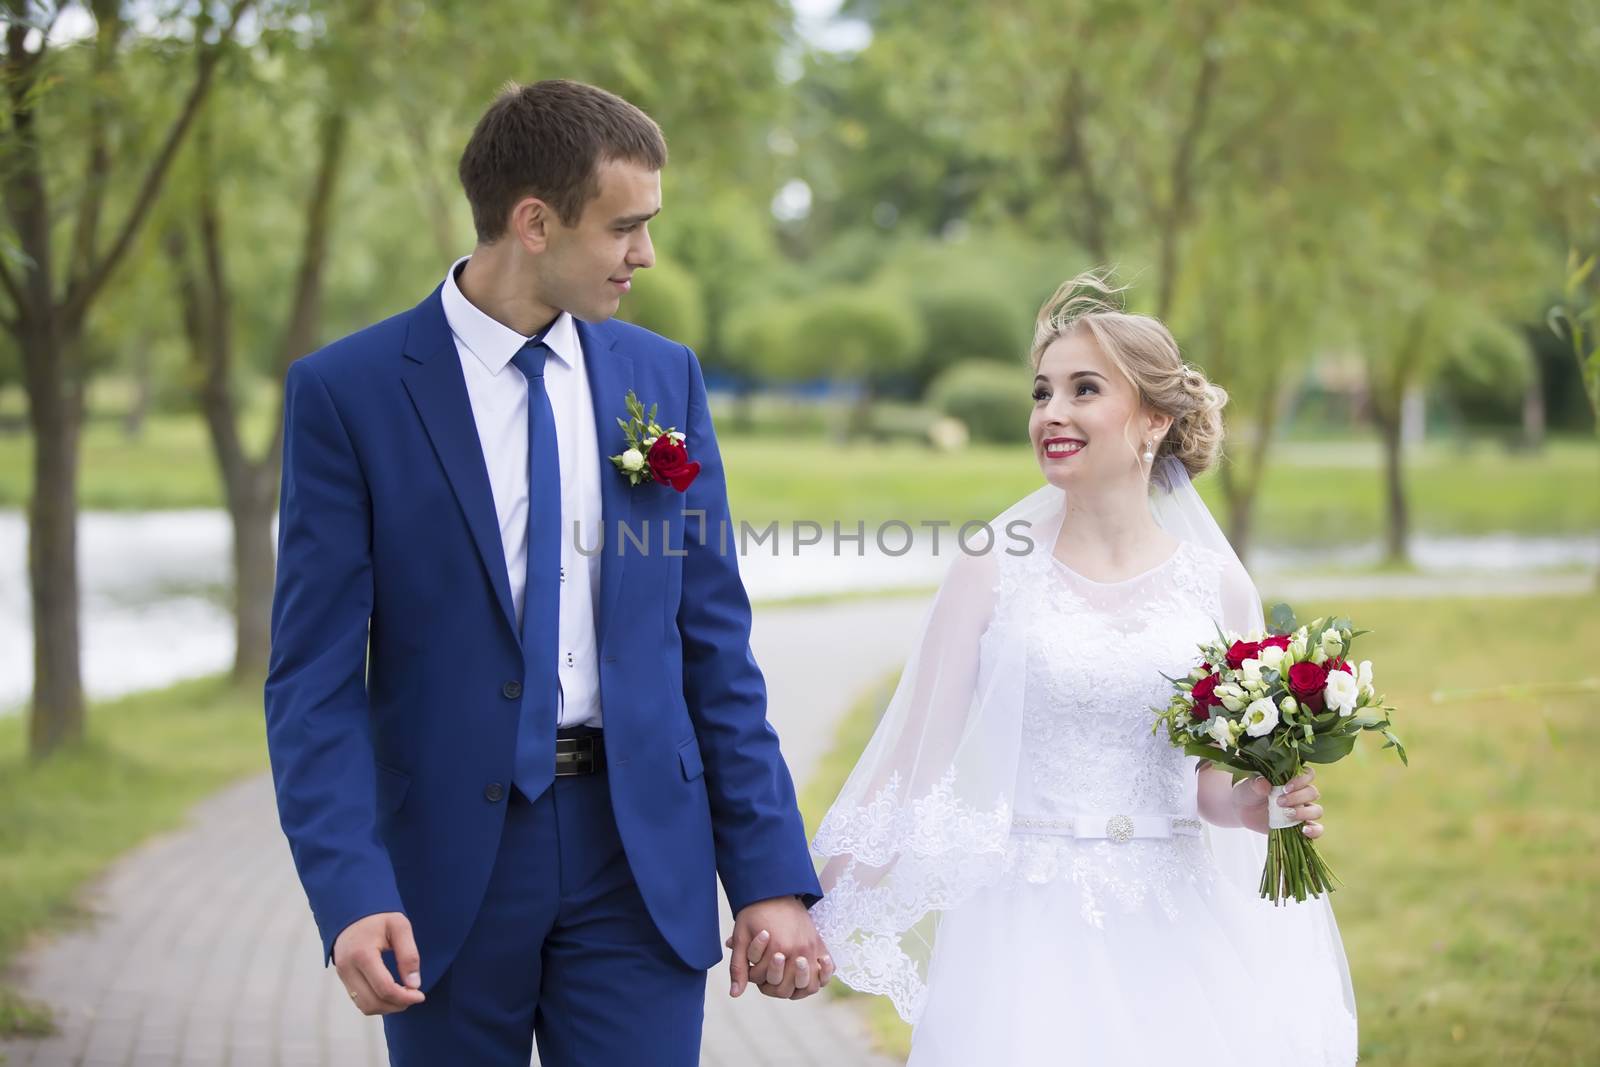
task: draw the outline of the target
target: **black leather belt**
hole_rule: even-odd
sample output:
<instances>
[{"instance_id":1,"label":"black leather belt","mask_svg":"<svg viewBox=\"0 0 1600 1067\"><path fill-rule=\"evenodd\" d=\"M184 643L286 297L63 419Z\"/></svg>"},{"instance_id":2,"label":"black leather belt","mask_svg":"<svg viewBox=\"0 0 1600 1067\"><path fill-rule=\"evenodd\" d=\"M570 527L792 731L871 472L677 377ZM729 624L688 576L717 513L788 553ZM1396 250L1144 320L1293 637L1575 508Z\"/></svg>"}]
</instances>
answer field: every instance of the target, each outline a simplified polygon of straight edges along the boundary
<instances>
[{"instance_id":1,"label":"black leather belt","mask_svg":"<svg viewBox=\"0 0 1600 1067\"><path fill-rule=\"evenodd\" d=\"M555 749L555 777L568 777L592 774L604 769L605 765L603 734L600 730L590 727L578 727L558 731Z\"/></svg>"}]
</instances>

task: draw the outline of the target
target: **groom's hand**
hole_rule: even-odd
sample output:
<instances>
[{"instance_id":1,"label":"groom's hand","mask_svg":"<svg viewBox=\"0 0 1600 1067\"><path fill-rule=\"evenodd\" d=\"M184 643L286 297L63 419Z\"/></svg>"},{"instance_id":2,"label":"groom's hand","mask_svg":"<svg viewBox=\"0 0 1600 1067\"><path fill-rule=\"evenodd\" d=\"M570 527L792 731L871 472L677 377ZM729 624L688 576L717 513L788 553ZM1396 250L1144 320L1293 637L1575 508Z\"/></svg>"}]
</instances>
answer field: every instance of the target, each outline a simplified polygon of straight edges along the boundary
<instances>
[{"instance_id":1,"label":"groom's hand","mask_svg":"<svg viewBox=\"0 0 1600 1067\"><path fill-rule=\"evenodd\" d=\"M832 962L805 906L796 897L780 897L754 903L743 908L735 918L734 931L725 944L730 948L731 996L739 997L748 983L753 980L764 995L787 999L804 999L828 983L833 973Z\"/></svg>"},{"instance_id":2,"label":"groom's hand","mask_svg":"<svg viewBox=\"0 0 1600 1067\"><path fill-rule=\"evenodd\" d=\"M403 1011L425 999L420 989L420 957L409 921L401 912L372 914L353 923L339 934L333 948L334 965L349 996L363 1015L384 1015ZM404 978L404 985L397 983L382 959L382 953L387 950L394 954L398 971Z\"/></svg>"}]
</instances>

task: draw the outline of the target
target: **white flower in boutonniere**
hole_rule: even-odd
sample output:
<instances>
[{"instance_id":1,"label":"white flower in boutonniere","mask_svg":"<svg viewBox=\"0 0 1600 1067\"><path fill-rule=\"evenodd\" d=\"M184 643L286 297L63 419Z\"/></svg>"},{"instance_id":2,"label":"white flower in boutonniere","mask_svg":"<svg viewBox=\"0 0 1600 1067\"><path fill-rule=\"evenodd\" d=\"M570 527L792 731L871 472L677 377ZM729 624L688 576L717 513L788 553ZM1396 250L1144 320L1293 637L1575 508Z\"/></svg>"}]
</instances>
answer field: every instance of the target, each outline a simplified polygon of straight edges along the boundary
<instances>
[{"instance_id":1,"label":"white flower in boutonniere","mask_svg":"<svg viewBox=\"0 0 1600 1067\"><path fill-rule=\"evenodd\" d=\"M617 420L629 447L619 455L609 457L618 470L635 486L645 482L655 481L668 484L681 493L687 490L700 471L700 463L689 460L686 448L686 435L671 428L663 428L656 423L656 404L647 413L631 389L625 398L630 418Z\"/></svg>"}]
</instances>

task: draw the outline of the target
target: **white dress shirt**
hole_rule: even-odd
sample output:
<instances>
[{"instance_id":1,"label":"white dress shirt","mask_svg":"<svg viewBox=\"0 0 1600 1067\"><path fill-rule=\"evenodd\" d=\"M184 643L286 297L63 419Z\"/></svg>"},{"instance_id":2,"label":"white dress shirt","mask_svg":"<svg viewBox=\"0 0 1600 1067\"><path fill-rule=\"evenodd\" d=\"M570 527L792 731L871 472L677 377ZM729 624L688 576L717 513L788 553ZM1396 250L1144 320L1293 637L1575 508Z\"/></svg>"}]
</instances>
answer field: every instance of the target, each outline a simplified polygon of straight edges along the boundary
<instances>
[{"instance_id":1,"label":"white dress shirt","mask_svg":"<svg viewBox=\"0 0 1600 1067\"><path fill-rule=\"evenodd\" d=\"M573 521L580 523L583 546L595 545L602 517L599 450L582 345L571 316L563 311L543 338L552 352L546 363L545 386L554 415L561 486L561 575L558 631L559 727L602 726L595 619L600 579L600 560L577 551L573 536ZM455 341L489 477L518 625L525 602L529 494L528 381L510 362L528 339L479 309L464 296L455 279L465 257L448 272L442 292L443 309Z\"/></svg>"}]
</instances>

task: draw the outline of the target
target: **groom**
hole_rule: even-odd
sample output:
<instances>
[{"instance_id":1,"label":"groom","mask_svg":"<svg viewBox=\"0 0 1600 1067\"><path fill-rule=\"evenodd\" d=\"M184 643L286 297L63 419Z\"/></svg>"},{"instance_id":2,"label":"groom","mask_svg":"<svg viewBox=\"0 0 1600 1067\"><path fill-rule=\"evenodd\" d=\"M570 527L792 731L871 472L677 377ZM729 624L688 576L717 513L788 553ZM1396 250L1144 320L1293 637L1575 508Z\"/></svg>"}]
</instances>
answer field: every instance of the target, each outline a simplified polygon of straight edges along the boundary
<instances>
[{"instance_id":1,"label":"groom","mask_svg":"<svg viewBox=\"0 0 1600 1067\"><path fill-rule=\"evenodd\" d=\"M479 243L419 305L299 360L288 372L278 568L266 702L268 741L281 821L330 960L359 1011L383 1015L392 1064L526 1067L535 1039L545 1065L697 1063L707 970L721 959L715 881L719 874L735 914L733 994L743 991L745 961L759 957L762 992L795 999L815 991L830 967L806 909L819 894L789 774L765 715L765 685L748 647L751 611L735 565L704 532L728 521L724 476L698 361L686 347L612 318L635 272L655 262L647 224L658 211L666 148L655 122L619 97L587 85L556 80L506 89L477 124L459 165ZM628 449L619 422L631 390L663 426L684 432L687 456L665 444L648 458L661 477L635 484L607 459Z\"/></svg>"}]
</instances>

